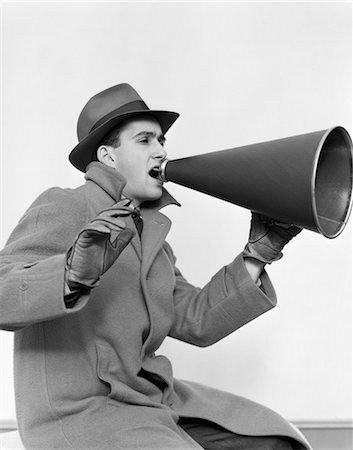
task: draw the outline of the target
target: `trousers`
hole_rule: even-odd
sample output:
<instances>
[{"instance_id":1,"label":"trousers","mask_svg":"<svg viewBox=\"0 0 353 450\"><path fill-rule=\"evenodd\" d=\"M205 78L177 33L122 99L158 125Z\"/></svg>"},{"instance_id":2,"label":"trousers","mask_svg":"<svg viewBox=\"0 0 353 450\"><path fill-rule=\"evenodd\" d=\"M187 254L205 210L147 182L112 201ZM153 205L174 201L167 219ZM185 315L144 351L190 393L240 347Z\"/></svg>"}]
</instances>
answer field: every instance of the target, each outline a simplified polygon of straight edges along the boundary
<instances>
[{"instance_id":1,"label":"trousers","mask_svg":"<svg viewBox=\"0 0 353 450\"><path fill-rule=\"evenodd\" d=\"M241 435L231 432L224 428L212 422L203 419L187 418L180 418L178 425L182 427L184 431L202 447L206 450L303 450L305 447L298 442L290 438L279 436L249 436Z\"/></svg>"}]
</instances>

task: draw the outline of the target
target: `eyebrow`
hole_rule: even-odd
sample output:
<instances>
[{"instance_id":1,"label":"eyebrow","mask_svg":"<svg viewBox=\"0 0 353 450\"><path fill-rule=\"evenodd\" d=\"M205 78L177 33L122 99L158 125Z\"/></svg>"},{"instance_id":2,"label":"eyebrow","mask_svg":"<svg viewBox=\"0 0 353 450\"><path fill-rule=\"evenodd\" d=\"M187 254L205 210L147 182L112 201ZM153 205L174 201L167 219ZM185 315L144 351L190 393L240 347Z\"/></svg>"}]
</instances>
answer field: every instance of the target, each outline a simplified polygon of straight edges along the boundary
<instances>
[{"instance_id":1,"label":"eyebrow","mask_svg":"<svg viewBox=\"0 0 353 450\"><path fill-rule=\"evenodd\" d=\"M154 132L146 131L142 131L138 133L133 137L136 138L141 136L156 137L157 137L157 134ZM158 136L158 140L161 142L165 143L166 139L164 135L162 134L161 134Z\"/></svg>"}]
</instances>

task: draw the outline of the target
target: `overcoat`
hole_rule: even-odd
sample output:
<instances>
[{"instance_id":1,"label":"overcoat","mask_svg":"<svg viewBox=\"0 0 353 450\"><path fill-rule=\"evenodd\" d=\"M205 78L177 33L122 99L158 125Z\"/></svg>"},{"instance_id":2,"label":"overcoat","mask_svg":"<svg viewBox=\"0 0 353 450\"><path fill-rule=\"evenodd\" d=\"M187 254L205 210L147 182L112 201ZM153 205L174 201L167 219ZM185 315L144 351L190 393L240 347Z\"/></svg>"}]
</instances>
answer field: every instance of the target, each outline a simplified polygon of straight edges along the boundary
<instances>
[{"instance_id":1,"label":"overcoat","mask_svg":"<svg viewBox=\"0 0 353 450\"><path fill-rule=\"evenodd\" d=\"M189 284L175 265L173 252L165 240L171 221L159 211L162 206L176 202L164 189L161 200L143 204L141 209L144 225L141 242L137 234L112 266L101 278L99 286L83 294L71 308L64 303L64 273L66 253L80 230L103 209L111 207L120 199L124 180L118 172L98 162L92 162L87 170L85 184L75 189L51 188L39 196L19 222L1 253L0 319L2 328L15 331L14 365L16 410L20 434L26 448L40 449L183 449L202 448L177 425L179 417L197 417L212 421L238 434L288 436L311 448L297 429L272 410L244 398L195 383L174 379L170 360L156 352L167 335L197 346L210 346L276 305L276 295L267 274L263 272L261 290L250 278L241 255L218 271L202 289ZM134 227L132 217L124 219L128 227Z\"/></svg>"}]
</instances>

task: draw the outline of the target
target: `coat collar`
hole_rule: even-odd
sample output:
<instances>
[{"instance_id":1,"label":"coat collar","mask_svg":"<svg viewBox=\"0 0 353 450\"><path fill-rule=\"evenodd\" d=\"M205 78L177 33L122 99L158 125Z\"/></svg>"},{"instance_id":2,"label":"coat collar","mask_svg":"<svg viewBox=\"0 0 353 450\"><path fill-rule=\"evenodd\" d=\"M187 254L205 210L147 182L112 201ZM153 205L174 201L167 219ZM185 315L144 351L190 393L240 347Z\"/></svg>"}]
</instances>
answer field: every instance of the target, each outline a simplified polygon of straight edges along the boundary
<instances>
[{"instance_id":1,"label":"coat collar","mask_svg":"<svg viewBox=\"0 0 353 450\"><path fill-rule=\"evenodd\" d=\"M144 225L141 242L137 233L132 240L132 245L143 265L143 269L147 272L155 256L163 242L170 228L171 224L169 218L158 211L163 207L171 204L180 205L163 187L163 192L161 198L155 201L149 202L144 202L141 206L141 215L144 221ZM126 180L118 171L99 162L91 162L88 167L85 178L90 187L87 193L90 210L90 215L92 218L98 214L103 210L112 206L120 200L124 186L126 185ZM131 217L125 219L127 226L134 228L135 226Z\"/></svg>"},{"instance_id":2,"label":"coat collar","mask_svg":"<svg viewBox=\"0 0 353 450\"><path fill-rule=\"evenodd\" d=\"M117 203L121 198L122 192L126 184L126 179L117 171L113 168L96 161L89 163L84 179L92 181L100 187ZM173 204L181 206L179 202L163 188L163 192L161 198L157 200L149 202L144 202L141 206L142 209L154 210L157 211L166 206Z\"/></svg>"}]
</instances>

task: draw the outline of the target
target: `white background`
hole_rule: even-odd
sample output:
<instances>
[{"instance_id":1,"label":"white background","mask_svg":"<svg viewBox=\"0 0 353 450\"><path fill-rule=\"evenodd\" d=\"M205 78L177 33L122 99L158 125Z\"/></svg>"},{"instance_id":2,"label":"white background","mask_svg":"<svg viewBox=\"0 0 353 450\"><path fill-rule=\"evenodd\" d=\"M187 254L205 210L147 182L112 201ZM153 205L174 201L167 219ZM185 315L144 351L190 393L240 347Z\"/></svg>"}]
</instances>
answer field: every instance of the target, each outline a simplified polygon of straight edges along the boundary
<instances>
[{"instance_id":1,"label":"white background","mask_svg":"<svg viewBox=\"0 0 353 450\"><path fill-rule=\"evenodd\" d=\"M75 187L83 182L82 174L70 166L66 156L76 143L75 131L77 118L86 101L97 92L120 82L128 82L134 86L150 107L179 111L182 115L167 135L167 149L171 159L324 129L340 124L352 132L351 4L337 2L255 3L146 3L4 3L2 9L2 94L3 98L1 182L2 191L1 206L2 246L25 210L39 193L50 186ZM245 396L273 408L291 420L350 420L352 403L351 224L339 238L330 240L306 230L287 246L284 258L267 269L279 295L277 307L210 348L201 349L169 340L160 349L174 361L175 377L190 379ZM178 258L178 265L188 280L201 287L222 265L231 261L244 247L248 236L250 211L172 184L166 186L182 204L182 208L168 207L165 211L174 223L169 239ZM1 419L15 419L12 377L12 333L1 331Z\"/></svg>"}]
</instances>

